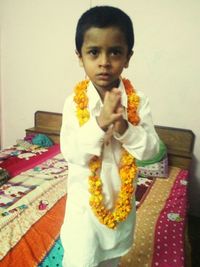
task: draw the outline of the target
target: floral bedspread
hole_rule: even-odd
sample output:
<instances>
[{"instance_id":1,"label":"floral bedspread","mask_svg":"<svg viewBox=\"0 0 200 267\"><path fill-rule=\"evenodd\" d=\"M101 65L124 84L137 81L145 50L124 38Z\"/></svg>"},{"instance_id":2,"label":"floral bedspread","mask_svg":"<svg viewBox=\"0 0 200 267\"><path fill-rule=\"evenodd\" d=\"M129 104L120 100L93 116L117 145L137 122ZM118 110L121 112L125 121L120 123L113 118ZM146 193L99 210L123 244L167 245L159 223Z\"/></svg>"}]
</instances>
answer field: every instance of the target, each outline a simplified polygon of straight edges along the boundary
<instances>
[{"instance_id":1,"label":"floral bedspread","mask_svg":"<svg viewBox=\"0 0 200 267\"><path fill-rule=\"evenodd\" d=\"M120 267L130 267L134 266L141 267L163 267L167 266L174 267L185 267L184 243L187 207L187 189L188 171L175 167L170 167L169 172L169 177L166 179L157 178L151 188L149 193L137 211L137 218L135 235L135 239L132 247L129 253L122 258Z\"/></svg>"},{"instance_id":2,"label":"floral bedspread","mask_svg":"<svg viewBox=\"0 0 200 267\"><path fill-rule=\"evenodd\" d=\"M67 180L68 168L67 163L63 158L58 147L54 148L49 155L44 152L28 159L19 158L27 162L31 159L36 158L26 168L18 162L20 171L16 169L13 173L19 173L0 187L0 240L2 240L0 248L0 266L5 267L14 267L18 266L23 267L43 266L42 263L48 262L48 257L53 249L58 245L60 228L63 222L65 207L67 188ZM183 240L185 228L185 223L187 203L187 179L188 175L187 171L174 167L170 167L169 177L166 179L138 177L136 195L137 219L134 244L129 253L122 258L121 263L121 267L133 267L131 266L143 267L184 266L184 244Z\"/></svg>"},{"instance_id":3,"label":"floral bedspread","mask_svg":"<svg viewBox=\"0 0 200 267\"><path fill-rule=\"evenodd\" d=\"M2 240L0 248L0 266L12 267L17 266L23 267L24 266L28 267L37 266L48 252L58 237L63 218L66 198L67 184L67 176L68 170L67 163L60 153L29 170L25 171L9 180L9 181L0 187L0 239ZM26 250L25 256L22 251Z\"/></svg>"}]
</instances>

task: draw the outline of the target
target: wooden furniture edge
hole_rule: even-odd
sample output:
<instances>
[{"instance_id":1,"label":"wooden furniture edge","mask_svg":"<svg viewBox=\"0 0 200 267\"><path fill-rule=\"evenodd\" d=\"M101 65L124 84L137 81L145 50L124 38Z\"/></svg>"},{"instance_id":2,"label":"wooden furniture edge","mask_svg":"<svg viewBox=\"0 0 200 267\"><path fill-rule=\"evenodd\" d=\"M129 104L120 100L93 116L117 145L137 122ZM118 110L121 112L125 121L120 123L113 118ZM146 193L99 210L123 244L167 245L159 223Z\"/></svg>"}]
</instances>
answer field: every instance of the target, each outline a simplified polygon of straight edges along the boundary
<instances>
[{"instance_id":1,"label":"wooden furniture edge","mask_svg":"<svg viewBox=\"0 0 200 267\"><path fill-rule=\"evenodd\" d=\"M175 166L189 170L192 159L194 143L195 138L194 134L191 130L173 127L155 125L155 128L159 136L163 141L166 145L168 150L168 154L169 164ZM26 129L26 134L33 133L40 133L45 134L56 143L60 143L60 129L62 121L62 114L55 112L37 110L34 115L34 127ZM182 144L179 139L182 137L187 137L187 141L181 149L178 143ZM40 115L44 117L42 121L43 125L38 125L38 119ZM51 118L53 118L55 125L52 126ZM173 139L175 135L177 138Z\"/></svg>"}]
</instances>

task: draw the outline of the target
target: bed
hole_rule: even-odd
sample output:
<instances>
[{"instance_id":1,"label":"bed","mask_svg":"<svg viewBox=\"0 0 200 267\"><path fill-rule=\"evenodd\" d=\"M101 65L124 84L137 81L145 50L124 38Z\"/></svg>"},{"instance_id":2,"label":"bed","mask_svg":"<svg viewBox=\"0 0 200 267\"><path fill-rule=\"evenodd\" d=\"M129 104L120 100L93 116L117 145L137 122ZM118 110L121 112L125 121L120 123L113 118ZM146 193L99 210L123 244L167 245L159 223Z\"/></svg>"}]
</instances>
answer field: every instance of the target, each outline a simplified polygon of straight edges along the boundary
<instances>
[{"instance_id":1,"label":"bed","mask_svg":"<svg viewBox=\"0 0 200 267\"><path fill-rule=\"evenodd\" d=\"M59 233L63 220L67 195L67 163L60 152L59 137L62 115L58 113L38 111L34 114L34 127L26 129L26 136L43 134L55 143L51 146L43 148L34 146L26 147L27 143L21 140L11 147L1 151L0 167L11 176L0 187L0 266L7 267L23 267L43 266L47 267L62 266L63 249L59 237ZM168 149L168 177L139 177L136 194L137 208L137 218L135 238L132 248L128 254L123 256L120 263L120 267L157 267L190 266L190 248L187 235L187 211L188 207L187 188L194 144L194 135L191 130L168 127L156 126L156 130ZM7 158L2 157L6 154Z\"/></svg>"}]
</instances>

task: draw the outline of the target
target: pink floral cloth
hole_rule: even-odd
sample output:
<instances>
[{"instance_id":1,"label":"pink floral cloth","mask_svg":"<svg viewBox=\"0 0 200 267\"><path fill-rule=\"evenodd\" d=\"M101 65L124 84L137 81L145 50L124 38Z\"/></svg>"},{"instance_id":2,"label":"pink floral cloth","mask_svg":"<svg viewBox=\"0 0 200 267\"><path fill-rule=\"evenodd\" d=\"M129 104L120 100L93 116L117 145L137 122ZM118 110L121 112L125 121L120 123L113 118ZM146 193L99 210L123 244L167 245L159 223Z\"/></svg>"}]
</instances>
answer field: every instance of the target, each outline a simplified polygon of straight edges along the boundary
<instances>
[{"instance_id":1,"label":"pink floral cloth","mask_svg":"<svg viewBox=\"0 0 200 267\"><path fill-rule=\"evenodd\" d=\"M43 151L40 151L40 153L28 151L29 152L24 151L21 153L12 155L0 164L0 167L3 168L9 172L11 178L17 175L23 171L25 171L36 166L36 165L40 164L46 160L60 153L60 146L61 145L57 144L50 147Z\"/></svg>"},{"instance_id":2,"label":"pink floral cloth","mask_svg":"<svg viewBox=\"0 0 200 267\"><path fill-rule=\"evenodd\" d=\"M165 206L159 216L156 227L154 247L154 252L152 264L152 267L184 267L184 240L185 222L187 206L187 182L188 170L181 170L176 180L168 199L167 200Z\"/></svg>"}]
</instances>

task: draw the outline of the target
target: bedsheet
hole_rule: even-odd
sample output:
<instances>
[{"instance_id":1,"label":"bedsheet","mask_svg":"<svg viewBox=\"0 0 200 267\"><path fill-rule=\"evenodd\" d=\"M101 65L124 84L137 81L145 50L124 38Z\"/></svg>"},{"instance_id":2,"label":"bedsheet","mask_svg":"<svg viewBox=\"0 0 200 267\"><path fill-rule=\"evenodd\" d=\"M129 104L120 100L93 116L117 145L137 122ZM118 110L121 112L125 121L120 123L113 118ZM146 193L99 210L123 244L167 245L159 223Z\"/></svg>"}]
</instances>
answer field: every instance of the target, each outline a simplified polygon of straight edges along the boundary
<instances>
[{"instance_id":1,"label":"bedsheet","mask_svg":"<svg viewBox=\"0 0 200 267\"><path fill-rule=\"evenodd\" d=\"M21 143L19 144L5 149L0 152L0 167L8 172L10 177L13 177L19 174L23 171L24 171L28 170L50 158L60 153L60 145L56 144L52 146L47 148L35 146L36 145L31 145L25 148Z\"/></svg>"},{"instance_id":2,"label":"bedsheet","mask_svg":"<svg viewBox=\"0 0 200 267\"><path fill-rule=\"evenodd\" d=\"M39 265L39 267L45 267L50 266L48 267L55 266L62 266L62 260L64 252L60 238L58 238L55 242L48 254L44 257L42 261ZM155 179L151 177L149 178L138 177L137 183L136 198L136 209L138 209L143 202L147 196L155 180Z\"/></svg>"},{"instance_id":3,"label":"bedsheet","mask_svg":"<svg viewBox=\"0 0 200 267\"><path fill-rule=\"evenodd\" d=\"M39 264L50 250L58 238L61 225L63 220L66 197L66 186L68 167L61 154L59 154L54 157L47 160L31 169L16 176L0 187L0 238L1 242L0 251L0 266L10 267L14 266L27 267L38 266Z\"/></svg>"},{"instance_id":4,"label":"bedsheet","mask_svg":"<svg viewBox=\"0 0 200 267\"><path fill-rule=\"evenodd\" d=\"M152 187L148 195L145 199L143 203L137 211L137 215L135 236L133 245L129 253L122 258L120 267L130 267L134 266L141 267L184 267L185 257L184 244L186 219L187 203L187 189L188 171L174 167L170 167L168 179L161 179L157 178Z\"/></svg>"},{"instance_id":5,"label":"bedsheet","mask_svg":"<svg viewBox=\"0 0 200 267\"><path fill-rule=\"evenodd\" d=\"M47 266L61 266L63 251L62 245L59 238L59 233L64 216L67 188L67 164L60 153L55 156L51 156L32 168L19 174L0 187L0 240L2 240L0 248L0 266L7 267L29 267L38 266L42 267ZM129 253L122 258L121 263L121 267L130 267L134 266L141 267L167 267L184 266L184 237L187 203L187 182L188 172L175 167L170 167L169 172L169 176L167 179L153 178L138 178L136 195L137 215L135 238L133 246Z\"/></svg>"},{"instance_id":6,"label":"bedsheet","mask_svg":"<svg viewBox=\"0 0 200 267\"><path fill-rule=\"evenodd\" d=\"M136 194L137 211L137 215L135 237L133 245L129 253L122 257L120 264L121 267L131 267L135 266L140 267L178 267L185 267L185 247L184 243L185 235L186 216L187 206L187 193L188 171L174 167L170 167L168 179L157 178L155 179L150 178L150 179L139 178ZM48 256L45 257L40 266L43 267L48 265L51 260L51 252ZM56 246L62 245L59 238L52 249L52 253Z\"/></svg>"}]
</instances>

